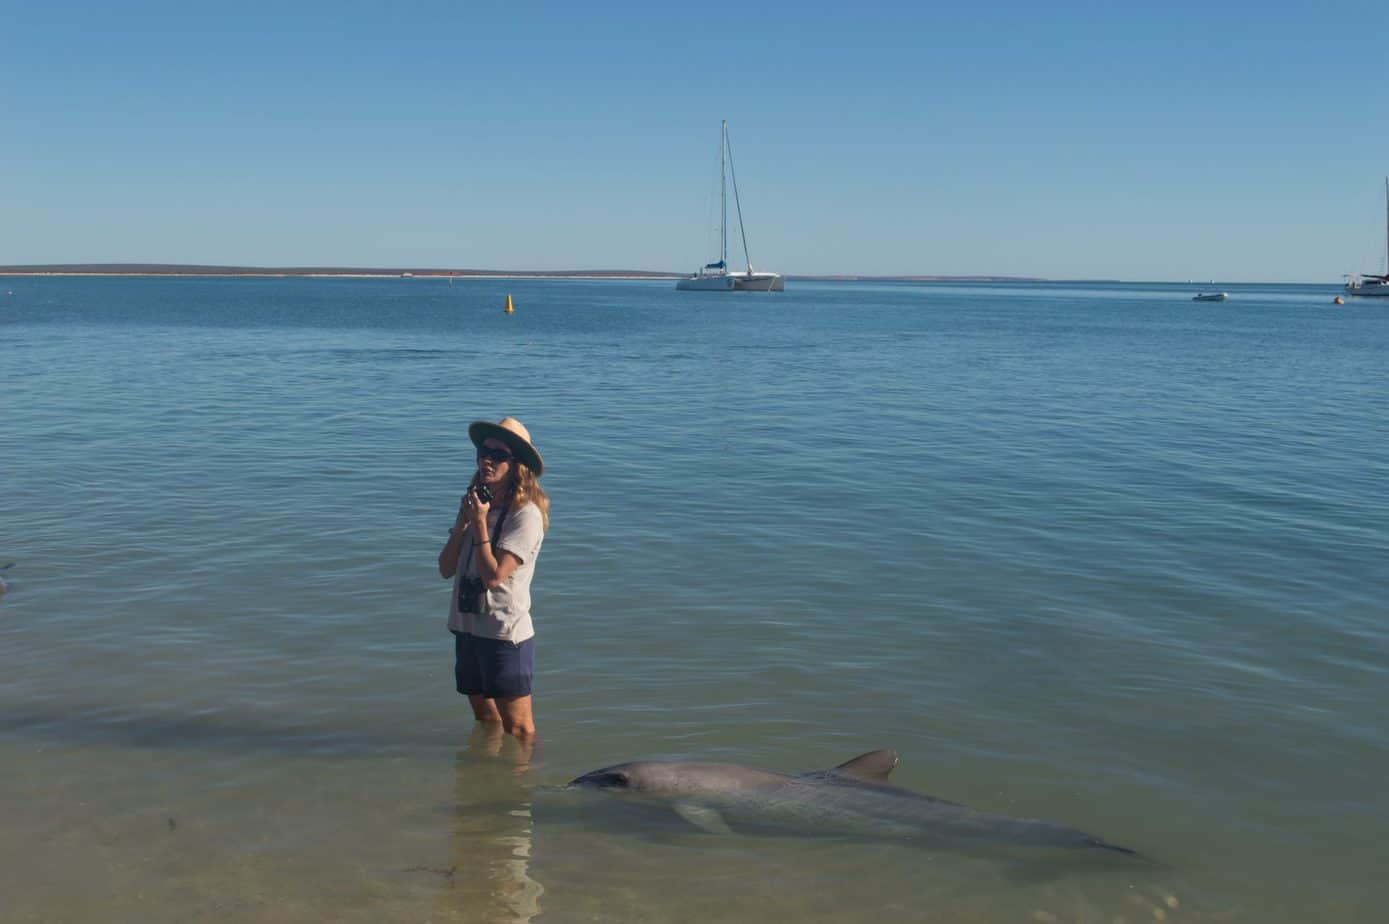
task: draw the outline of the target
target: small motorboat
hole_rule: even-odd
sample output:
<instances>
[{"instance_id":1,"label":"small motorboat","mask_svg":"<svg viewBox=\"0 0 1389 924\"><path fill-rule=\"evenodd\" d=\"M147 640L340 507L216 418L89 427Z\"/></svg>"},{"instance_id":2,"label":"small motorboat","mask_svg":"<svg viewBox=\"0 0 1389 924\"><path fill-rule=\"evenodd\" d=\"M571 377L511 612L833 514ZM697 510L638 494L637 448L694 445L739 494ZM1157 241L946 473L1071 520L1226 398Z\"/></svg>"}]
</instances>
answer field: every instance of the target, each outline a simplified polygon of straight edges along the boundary
<instances>
[{"instance_id":1,"label":"small motorboat","mask_svg":"<svg viewBox=\"0 0 1389 924\"><path fill-rule=\"evenodd\" d=\"M1224 292L1214 292L1210 293L1199 293L1193 297L1192 301L1225 301L1228 297L1228 293Z\"/></svg>"}]
</instances>

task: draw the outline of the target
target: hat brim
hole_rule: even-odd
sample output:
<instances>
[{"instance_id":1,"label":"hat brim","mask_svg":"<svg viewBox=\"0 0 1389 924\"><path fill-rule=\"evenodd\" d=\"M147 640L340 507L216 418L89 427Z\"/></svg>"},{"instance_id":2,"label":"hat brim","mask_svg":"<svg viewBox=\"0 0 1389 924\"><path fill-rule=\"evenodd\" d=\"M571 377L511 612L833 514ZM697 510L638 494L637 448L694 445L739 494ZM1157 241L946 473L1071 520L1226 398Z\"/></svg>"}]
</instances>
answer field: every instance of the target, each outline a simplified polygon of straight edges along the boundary
<instances>
[{"instance_id":1,"label":"hat brim","mask_svg":"<svg viewBox=\"0 0 1389 924\"><path fill-rule=\"evenodd\" d=\"M488 421L475 421L468 427L468 433L471 440L477 447L481 448L485 440L490 438L502 441L510 448L515 458L531 470L538 478L543 472L543 462L539 453L532 445L517 434L495 423Z\"/></svg>"}]
</instances>

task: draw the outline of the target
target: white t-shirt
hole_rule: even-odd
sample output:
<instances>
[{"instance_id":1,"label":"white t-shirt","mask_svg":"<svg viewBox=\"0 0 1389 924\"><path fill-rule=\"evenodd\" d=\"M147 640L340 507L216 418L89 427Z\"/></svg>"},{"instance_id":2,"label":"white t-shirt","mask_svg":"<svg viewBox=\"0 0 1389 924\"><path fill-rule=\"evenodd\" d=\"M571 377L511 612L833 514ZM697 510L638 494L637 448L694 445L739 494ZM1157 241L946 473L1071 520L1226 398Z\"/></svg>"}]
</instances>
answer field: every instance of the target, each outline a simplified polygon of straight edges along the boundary
<instances>
[{"instance_id":1,"label":"white t-shirt","mask_svg":"<svg viewBox=\"0 0 1389 924\"><path fill-rule=\"evenodd\" d=\"M537 558L544 536L543 519L539 509L529 502L518 509L508 511L499 534L495 528L502 511L494 507L488 512L488 534L492 537L494 554L499 558L503 552L510 552L521 563L499 588L482 591L481 613L461 612L459 606L459 592L463 577L478 578L478 551L469 554L473 544L471 534L466 534L461 544L457 574L454 579L448 626L451 631L519 643L534 635L530 611L530 586Z\"/></svg>"}]
</instances>

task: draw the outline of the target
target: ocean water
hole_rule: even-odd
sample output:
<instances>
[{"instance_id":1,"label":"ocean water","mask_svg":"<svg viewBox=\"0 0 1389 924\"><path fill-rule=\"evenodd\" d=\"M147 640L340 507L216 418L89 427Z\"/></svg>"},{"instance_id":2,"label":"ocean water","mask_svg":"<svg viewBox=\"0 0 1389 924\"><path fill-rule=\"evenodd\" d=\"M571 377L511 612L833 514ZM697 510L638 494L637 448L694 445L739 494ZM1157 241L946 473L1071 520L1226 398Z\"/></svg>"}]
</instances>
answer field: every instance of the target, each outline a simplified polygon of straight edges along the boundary
<instances>
[{"instance_id":1,"label":"ocean water","mask_svg":"<svg viewBox=\"0 0 1389 924\"><path fill-rule=\"evenodd\" d=\"M1382 921L1389 910L1384 782L1389 763L1389 304L1331 304L1334 286L1232 286L1225 304L1191 303L1191 286L1128 284L979 285L794 282L779 296L676 293L669 282L536 280L9 278L0 281L0 564L9 591L0 601L0 919L7 921L1302 921ZM1144 862L797 832L708 833L662 813L549 789L591 768L635 758L712 760L794 771L824 768L879 746L899 751L898 784L992 811L1062 822L1143 851ZM535 580L538 746L531 752L477 730L452 684L446 588L434 565L473 463L466 423L509 414L526 421L545 457L553 517Z\"/></svg>"}]
</instances>

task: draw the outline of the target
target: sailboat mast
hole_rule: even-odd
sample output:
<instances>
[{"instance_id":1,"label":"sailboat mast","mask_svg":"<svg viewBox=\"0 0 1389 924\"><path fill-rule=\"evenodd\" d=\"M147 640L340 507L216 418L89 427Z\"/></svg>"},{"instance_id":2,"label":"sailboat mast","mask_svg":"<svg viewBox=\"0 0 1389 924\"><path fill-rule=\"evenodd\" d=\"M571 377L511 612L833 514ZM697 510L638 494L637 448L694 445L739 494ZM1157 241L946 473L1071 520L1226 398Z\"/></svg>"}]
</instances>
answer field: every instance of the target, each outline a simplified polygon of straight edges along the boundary
<instances>
[{"instance_id":1,"label":"sailboat mast","mask_svg":"<svg viewBox=\"0 0 1389 924\"><path fill-rule=\"evenodd\" d=\"M1386 189L1386 266L1385 273L1389 277L1389 177L1386 177L1385 183ZM736 193L736 185L735 187L735 195Z\"/></svg>"},{"instance_id":2,"label":"sailboat mast","mask_svg":"<svg viewBox=\"0 0 1389 924\"><path fill-rule=\"evenodd\" d=\"M740 233L744 250L747 272L751 274L752 266L746 240L746 234L741 213L741 206L736 179L736 172L731 155L731 149L727 141L725 122L725 146L728 151L728 160L729 172L732 179L735 198L735 206L739 223Z\"/></svg>"},{"instance_id":3,"label":"sailboat mast","mask_svg":"<svg viewBox=\"0 0 1389 924\"><path fill-rule=\"evenodd\" d=\"M727 258L727 224L726 193L727 171L726 167L727 157L727 122L723 119L721 137L721 264L726 270Z\"/></svg>"}]
</instances>

